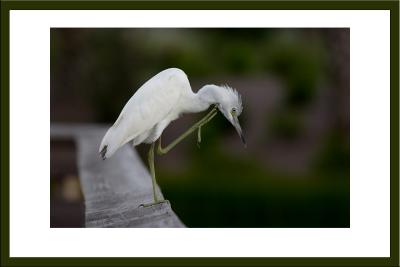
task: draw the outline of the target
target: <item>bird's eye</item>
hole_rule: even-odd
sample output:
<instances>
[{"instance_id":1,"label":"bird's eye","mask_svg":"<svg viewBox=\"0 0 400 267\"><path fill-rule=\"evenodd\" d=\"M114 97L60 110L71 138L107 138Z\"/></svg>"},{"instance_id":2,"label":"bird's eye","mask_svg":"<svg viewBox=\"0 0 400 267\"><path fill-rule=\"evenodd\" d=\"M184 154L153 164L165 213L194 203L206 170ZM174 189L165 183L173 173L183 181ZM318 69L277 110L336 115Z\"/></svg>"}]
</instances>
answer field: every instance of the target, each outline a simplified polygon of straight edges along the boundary
<instances>
[{"instance_id":1,"label":"bird's eye","mask_svg":"<svg viewBox=\"0 0 400 267\"><path fill-rule=\"evenodd\" d=\"M232 108L231 112L233 116L234 115L236 114L236 108Z\"/></svg>"}]
</instances>

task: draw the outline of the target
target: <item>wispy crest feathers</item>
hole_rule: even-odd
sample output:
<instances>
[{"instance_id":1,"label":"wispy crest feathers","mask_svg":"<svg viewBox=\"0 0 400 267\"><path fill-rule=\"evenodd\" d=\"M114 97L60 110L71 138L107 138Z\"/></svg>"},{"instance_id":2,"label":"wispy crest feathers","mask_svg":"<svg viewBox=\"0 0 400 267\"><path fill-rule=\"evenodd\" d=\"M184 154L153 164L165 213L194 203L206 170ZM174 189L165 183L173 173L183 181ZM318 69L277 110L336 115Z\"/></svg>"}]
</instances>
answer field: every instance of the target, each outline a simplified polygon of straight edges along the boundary
<instances>
[{"instance_id":1,"label":"wispy crest feathers","mask_svg":"<svg viewBox=\"0 0 400 267\"><path fill-rule=\"evenodd\" d=\"M234 89L226 84L223 85L220 86L220 87L225 89L231 95L233 100L236 102L235 105L238 109L237 111L239 115L242 112L243 108L242 102L242 98L238 91Z\"/></svg>"}]
</instances>

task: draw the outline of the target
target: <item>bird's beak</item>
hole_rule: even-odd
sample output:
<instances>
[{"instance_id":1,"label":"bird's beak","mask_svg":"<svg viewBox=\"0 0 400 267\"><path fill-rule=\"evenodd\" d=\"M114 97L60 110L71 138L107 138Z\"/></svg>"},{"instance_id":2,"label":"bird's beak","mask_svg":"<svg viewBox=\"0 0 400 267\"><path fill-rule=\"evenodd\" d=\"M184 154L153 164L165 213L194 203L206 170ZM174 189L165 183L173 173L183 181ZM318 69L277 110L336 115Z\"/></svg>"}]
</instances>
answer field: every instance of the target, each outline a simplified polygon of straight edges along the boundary
<instances>
[{"instance_id":1,"label":"bird's beak","mask_svg":"<svg viewBox=\"0 0 400 267\"><path fill-rule=\"evenodd\" d=\"M233 120L232 122L231 122L234 127L238 133L241 139L241 140L245 147L247 147L247 146L242 130L238 120L238 117L236 116L232 116Z\"/></svg>"}]
</instances>

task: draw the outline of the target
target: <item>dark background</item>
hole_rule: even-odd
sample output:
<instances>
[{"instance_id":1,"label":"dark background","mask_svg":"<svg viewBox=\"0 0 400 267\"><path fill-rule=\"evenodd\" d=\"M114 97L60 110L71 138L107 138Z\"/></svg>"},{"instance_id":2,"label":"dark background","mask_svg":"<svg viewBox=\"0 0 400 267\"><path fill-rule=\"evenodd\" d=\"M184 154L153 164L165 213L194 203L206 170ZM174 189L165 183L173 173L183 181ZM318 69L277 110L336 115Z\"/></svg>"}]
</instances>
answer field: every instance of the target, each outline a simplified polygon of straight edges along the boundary
<instances>
[{"instance_id":1,"label":"dark background","mask_svg":"<svg viewBox=\"0 0 400 267\"><path fill-rule=\"evenodd\" d=\"M181 68L188 76L194 92L206 84L227 84L237 89L242 95L244 109L240 119L249 146L244 148L234 129L221 114L203 128L201 149L196 146L195 133L165 156L155 158L157 179L165 197L171 201L173 209L188 227L350 227L350 185L349 42L349 29L231 29L51 29L51 122L92 123L113 123L126 102L144 82L162 70L171 67ZM51 142L51 226L81 226L83 208L76 168L73 143ZM170 125L163 134L163 143L167 144L205 114L192 114L184 116ZM137 148L143 159L149 147L142 145Z\"/></svg>"}]
</instances>

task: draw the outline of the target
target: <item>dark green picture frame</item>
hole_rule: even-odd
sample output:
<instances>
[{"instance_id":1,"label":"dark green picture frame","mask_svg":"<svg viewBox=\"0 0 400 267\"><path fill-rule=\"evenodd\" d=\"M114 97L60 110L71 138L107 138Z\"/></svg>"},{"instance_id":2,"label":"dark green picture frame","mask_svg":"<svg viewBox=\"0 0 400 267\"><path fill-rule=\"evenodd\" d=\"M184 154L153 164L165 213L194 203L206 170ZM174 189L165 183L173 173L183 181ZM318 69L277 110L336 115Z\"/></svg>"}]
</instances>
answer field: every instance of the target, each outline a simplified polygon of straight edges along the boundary
<instances>
[{"instance_id":1,"label":"dark green picture frame","mask_svg":"<svg viewBox=\"0 0 400 267\"><path fill-rule=\"evenodd\" d=\"M186 2L176 1L41 1L1 1L1 8L1 196L1 266L68 266L72 265L85 266L398 266L399 262L399 115L399 1L271 1L192 1ZM305 10L390 10L390 40L391 44L390 49L391 60L390 65L390 83L391 89L390 98L390 155L391 195L390 258L384 258L10 258L9 251L9 152L9 49L9 17L10 11L19 9L30 10L76 9L87 10L109 9L113 10L126 9L207 9L211 10L232 9L241 9L250 10L254 9Z\"/></svg>"}]
</instances>

